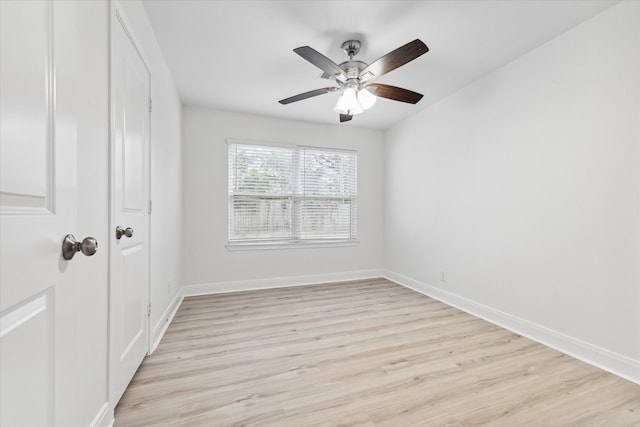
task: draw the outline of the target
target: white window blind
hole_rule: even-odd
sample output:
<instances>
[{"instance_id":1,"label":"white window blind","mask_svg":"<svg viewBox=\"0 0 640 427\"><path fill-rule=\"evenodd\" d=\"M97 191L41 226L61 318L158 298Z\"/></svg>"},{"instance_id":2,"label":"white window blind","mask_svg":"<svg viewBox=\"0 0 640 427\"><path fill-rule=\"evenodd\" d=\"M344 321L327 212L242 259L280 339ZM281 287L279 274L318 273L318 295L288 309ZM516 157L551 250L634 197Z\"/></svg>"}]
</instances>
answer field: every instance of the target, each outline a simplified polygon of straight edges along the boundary
<instances>
[{"instance_id":1,"label":"white window blind","mask_svg":"<svg viewBox=\"0 0 640 427\"><path fill-rule=\"evenodd\" d=\"M229 241L292 239L293 201L293 182L296 160L295 151L287 148L249 145L230 144L229 149Z\"/></svg>"},{"instance_id":2,"label":"white window blind","mask_svg":"<svg viewBox=\"0 0 640 427\"><path fill-rule=\"evenodd\" d=\"M355 153L324 150L320 149L305 148L301 150L302 165L300 169L301 177L301 194L296 212L300 239L316 239L331 238L346 239L355 238L356 210L356 158Z\"/></svg>"},{"instance_id":3,"label":"white window blind","mask_svg":"<svg viewBox=\"0 0 640 427\"><path fill-rule=\"evenodd\" d=\"M357 211L357 157L356 152L304 147L284 147L229 143L229 243L283 242L287 243L341 240L352 240L356 238Z\"/></svg>"}]
</instances>

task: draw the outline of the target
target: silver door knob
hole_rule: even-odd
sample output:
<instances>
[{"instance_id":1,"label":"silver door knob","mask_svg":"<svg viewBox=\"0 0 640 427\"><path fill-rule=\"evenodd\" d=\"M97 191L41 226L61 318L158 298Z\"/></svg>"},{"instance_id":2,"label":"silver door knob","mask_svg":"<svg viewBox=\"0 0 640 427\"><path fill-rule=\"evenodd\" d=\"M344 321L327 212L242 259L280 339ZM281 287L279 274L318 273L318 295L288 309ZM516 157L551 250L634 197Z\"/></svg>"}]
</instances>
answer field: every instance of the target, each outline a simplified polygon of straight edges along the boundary
<instances>
[{"instance_id":1,"label":"silver door knob","mask_svg":"<svg viewBox=\"0 0 640 427\"><path fill-rule=\"evenodd\" d=\"M116 239L119 240L124 236L129 238L133 236L133 229L130 227L126 227L128 228L124 229L120 226L117 226L115 231L116 235Z\"/></svg>"},{"instance_id":2,"label":"silver door knob","mask_svg":"<svg viewBox=\"0 0 640 427\"><path fill-rule=\"evenodd\" d=\"M62 245L62 255L65 260L71 260L77 252L81 252L87 256L91 256L95 254L98 247L98 243L96 239L92 237L85 238L82 242L78 242L72 234L65 235Z\"/></svg>"}]
</instances>

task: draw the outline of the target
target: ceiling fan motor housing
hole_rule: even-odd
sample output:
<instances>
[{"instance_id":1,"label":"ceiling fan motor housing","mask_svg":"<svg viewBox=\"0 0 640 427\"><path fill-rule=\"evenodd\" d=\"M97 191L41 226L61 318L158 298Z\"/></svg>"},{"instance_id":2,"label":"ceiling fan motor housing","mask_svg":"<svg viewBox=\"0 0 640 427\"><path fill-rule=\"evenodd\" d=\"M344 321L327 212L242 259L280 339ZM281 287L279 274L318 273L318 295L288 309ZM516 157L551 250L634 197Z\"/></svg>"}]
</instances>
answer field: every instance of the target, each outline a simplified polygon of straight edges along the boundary
<instances>
[{"instance_id":1,"label":"ceiling fan motor housing","mask_svg":"<svg viewBox=\"0 0 640 427\"><path fill-rule=\"evenodd\" d=\"M342 62L339 66L345 73L347 77L347 80L352 79L357 79L362 71L369 65L361 61L355 60L350 60L348 61Z\"/></svg>"}]
</instances>

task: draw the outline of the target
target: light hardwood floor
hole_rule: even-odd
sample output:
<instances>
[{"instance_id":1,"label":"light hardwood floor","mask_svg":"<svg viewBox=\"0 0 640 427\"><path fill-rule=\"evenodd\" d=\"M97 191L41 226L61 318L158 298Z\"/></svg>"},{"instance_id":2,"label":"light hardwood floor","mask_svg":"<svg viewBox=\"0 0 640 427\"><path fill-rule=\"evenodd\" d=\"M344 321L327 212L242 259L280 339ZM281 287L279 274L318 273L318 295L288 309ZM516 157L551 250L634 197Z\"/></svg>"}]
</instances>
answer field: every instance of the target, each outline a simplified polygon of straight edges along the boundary
<instances>
[{"instance_id":1,"label":"light hardwood floor","mask_svg":"<svg viewBox=\"0 0 640 427\"><path fill-rule=\"evenodd\" d=\"M455 426L640 426L640 386L632 383L384 279L234 293L186 298L156 351L144 361L116 409L116 426L194 425L209 426L360 426L364 427Z\"/></svg>"}]
</instances>

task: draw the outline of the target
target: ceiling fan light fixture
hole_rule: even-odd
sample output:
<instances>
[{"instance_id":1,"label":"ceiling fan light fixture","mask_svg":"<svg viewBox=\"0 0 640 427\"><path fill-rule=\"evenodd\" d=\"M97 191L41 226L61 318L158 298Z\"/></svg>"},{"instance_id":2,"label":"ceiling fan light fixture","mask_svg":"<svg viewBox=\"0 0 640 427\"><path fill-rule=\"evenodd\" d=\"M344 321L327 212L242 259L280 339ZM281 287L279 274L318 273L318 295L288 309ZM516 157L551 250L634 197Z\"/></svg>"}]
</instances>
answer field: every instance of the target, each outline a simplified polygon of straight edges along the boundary
<instances>
[{"instance_id":1,"label":"ceiling fan light fixture","mask_svg":"<svg viewBox=\"0 0 640 427\"><path fill-rule=\"evenodd\" d=\"M364 112L364 110L357 96L356 91L353 87L346 87L341 95L338 100L333 110L336 112L341 114L354 115Z\"/></svg>"}]
</instances>

